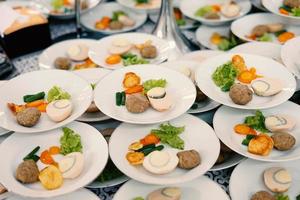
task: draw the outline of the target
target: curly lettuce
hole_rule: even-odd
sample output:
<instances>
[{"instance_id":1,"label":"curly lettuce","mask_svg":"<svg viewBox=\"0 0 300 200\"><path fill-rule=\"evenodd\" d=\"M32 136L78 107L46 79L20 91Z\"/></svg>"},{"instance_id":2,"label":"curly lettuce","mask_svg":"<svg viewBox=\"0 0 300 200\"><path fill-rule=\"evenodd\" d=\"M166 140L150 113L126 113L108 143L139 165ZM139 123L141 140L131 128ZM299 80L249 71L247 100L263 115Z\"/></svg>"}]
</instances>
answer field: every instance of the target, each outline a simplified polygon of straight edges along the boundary
<instances>
[{"instance_id":1,"label":"curly lettuce","mask_svg":"<svg viewBox=\"0 0 300 200\"><path fill-rule=\"evenodd\" d=\"M52 87L48 92L47 99L47 100L50 104L52 101L66 99L70 99L71 97L71 95L59 87L57 86Z\"/></svg>"},{"instance_id":2,"label":"curly lettuce","mask_svg":"<svg viewBox=\"0 0 300 200\"><path fill-rule=\"evenodd\" d=\"M235 83L235 80L238 74L238 70L236 69L232 63L233 62L229 62L227 63L222 65L218 67L212 75L212 78L214 82L217 86L221 88L221 90L225 92L229 91L231 86Z\"/></svg>"},{"instance_id":3,"label":"curly lettuce","mask_svg":"<svg viewBox=\"0 0 300 200\"><path fill-rule=\"evenodd\" d=\"M76 152L82 152L82 149L81 136L73 131L73 130L67 127L63 127L63 129L62 129L64 134L63 135L60 139L60 145L61 143L60 149L61 149L60 153L64 155L71 154L69 153Z\"/></svg>"},{"instance_id":4,"label":"curly lettuce","mask_svg":"<svg viewBox=\"0 0 300 200\"><path fill-rule=\"evenodd\" d=\"M145 81L143 84L144 89L144 93L146 93L153 88L157 87L161 87L165 88L167 84L167 81L164 79L152 79Z\"/></svg>"}]
</instances>

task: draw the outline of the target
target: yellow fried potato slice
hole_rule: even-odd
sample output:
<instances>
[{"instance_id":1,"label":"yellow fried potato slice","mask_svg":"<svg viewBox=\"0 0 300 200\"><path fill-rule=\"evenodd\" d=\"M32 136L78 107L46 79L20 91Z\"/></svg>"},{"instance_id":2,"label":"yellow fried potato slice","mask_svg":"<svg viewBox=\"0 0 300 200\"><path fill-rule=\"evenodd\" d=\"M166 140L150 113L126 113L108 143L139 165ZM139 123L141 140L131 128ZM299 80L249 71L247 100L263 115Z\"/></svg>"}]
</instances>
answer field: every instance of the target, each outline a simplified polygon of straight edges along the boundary
<instances>
[{"instance_id":1,"label":"yellow fried potato slice","mask_svg":"<svg viewBox=\"0 0 300 200\"><path fill-rule=\"evenodd\" d=\"M62 186L63 182L63 178L61 173L59 169L55 166L54 165L50 165L42 170L39 175L39 179L41 183L45 189L50 190L56 189Z\"/></svg>"},{"instance_id":2,"label":"yellow fried potato slice","mask_svg":"<svg viewBox=\"0 0 300 200\"><path fill-rule=\"evenodd\" d=\"M251 140L248 146L248 151L251 153L258 155L264 156L268 156L272 150L273 148L274 143L271 137L265 134L261 134L252 139Z\"/></svg>"},{"instance_id":3,"label":"yellow fried potato slice","mask_svg":"<svg viewBox=\"0 0 300 200\"><path fill-rule=\"evenodd\" d=\"M135 73L131 72L127 72L129 73L126 73L123 81L123 86L126 88L131 88L135 86L140 85L141 80L139 76L138 77Z\"/></svg>"}]
</instances>

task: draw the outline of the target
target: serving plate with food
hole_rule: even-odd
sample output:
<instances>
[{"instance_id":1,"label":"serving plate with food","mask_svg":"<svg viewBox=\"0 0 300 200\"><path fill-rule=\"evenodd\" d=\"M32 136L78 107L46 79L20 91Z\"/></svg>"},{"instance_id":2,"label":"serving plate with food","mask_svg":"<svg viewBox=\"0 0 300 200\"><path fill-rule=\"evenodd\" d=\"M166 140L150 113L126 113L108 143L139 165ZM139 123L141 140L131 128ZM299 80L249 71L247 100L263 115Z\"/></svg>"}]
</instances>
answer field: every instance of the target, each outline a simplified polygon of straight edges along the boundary
<instances>
[{"instance_id":1,"label":"serving plate with food","mask_svg":"<svg viewBox=\"0 0 300 200\"><path fill-rule=\"evenodd\" d=\"M191 81L195 82L195 72L198 66L199 66L199 62L193 61L184 60L180 59L181 60L169 61L161 64L160 66L161 66L180 72L186 76L191 79ZM187 112L190 113L200 113L208 111L216 108L221 105L220 104L210 99L202 92L201 91L197 85L195 85L196 89L196 98L194 103L191 107Z\"/></svg>"},{"instance_id":2,"label":"serving plate with food","mask_svg":"<svg viewBox=\"0 0 300 200\"><path fill-rule=\"evenodd\" d=\"M295 114L300 108L297 104L287 101L281 105L273 108L262 110L249 110L242 112L238 109L222 106L216 113L214 117L214 126L216 133L222 142L235 151L240 154L250 158L263 161L276 162L295 160L300 158L300 154L298 150L300 147L298 142L300 138L299 131L299 120ZM226 122L223 120L226 116Z\"/></svg>"},{"instance_id":3,"label":"serving plate with food","mask_svg":"<svg viewBox=\"0 0 300 200\"><path fill-rule=\"evenodd\" d=\"M76 70L90 68L94 68L99 67L88 58L88 53L89 49L96 40L90 39L70 39L72 40L67 40L54 44L46 49L41 54L38 59L39 67L42 69L53 69L72 70Z\"/></svg>"},{"instance_id":4,"label":"serving plate with food","mask_svg":"<svg viewBox=\"0 0 300 200\"><path fill-rule=\"evenodd\" d=\"M132 180L131 180L122 186L114 196L113 200L121 200L125 199L142 200L171 199L178 200L182 199L187 200L194 200L196 196L198 200L211 199L216 199L229 200L228 196L220 186L208 178L204 176L192 181L182 184L173 185L168 187L168 186L162 187L164 186L150 185L145 184ZM205 188L205 190L202 189Z\"/></svg>"},{"instance_id":5,"label":"serving plate with food","mask_svg":"<svg viewBox=\"0 0 300 200\"><path fill-rule=\"evenodd\" d=\"M270 108L281 104L285 102L294 94L296 87L296 81L292 74L281 64L272 59L260 56L248 54L239 54L227 53L208 59L201 63L196 72L195 79L201 91L210 98L222 104L232 107L243 109L259 109Z\"/></svg>"},{"instance_id":6,"label":"serving plate with food","mask_svg":"<svg viewBox=\"0 0 300 200\"><path fill-rule=\"evenodd\" d=\"M144 183L162 185L177 184L190 181L202 175L213 166L218 156L220 148L220 143L213 130L208 124L198 118L188 114L185 114L177 118L168 122L141 126L124 123L119 126L114 132L110 139L109 148L111 158L117 167L126 175L136 180Z\"/></svg>"},{"instance_id":7,"label":"serving plate with food","mask_svg":"<svg viewBox=\"0 0 300 200\"><path fill-rule=\"evenodd\" d=\"M41 133L34 133L28 134L18 133L14 133L3 142L0 147L0 156L7 161L1 165L2 172L0 175L2 184L11 192L25 197L48 198L57 196L69 193L83 187L95 179L100 172L104 169L108 158L108 146L103 136L94 128L86 124L78 122L73 122L64 127ZM98 155L101 151L101 156Z\"/></svg>"},{"instance_id":8,"label":"serving plate with food","mask_svg":"<svg viewBox=\"0 0 300 200\"><path fill-rule=\"evenodd\" d=\"M240 43L239 39L234 36L230 31L230 28L227 26L222 26L214 27L202 25L197 29L196 34L196 38L199 43L200 44L209 49L216 50L227 51L233 48L239 44Z\"/></svg>"},{"instance_id":9,"label":"serving plate with food","mask_svg":"<svg viewBox=\"0 0 300 200\"><path fill-rule=\"evenodd\" d=\"M44 70L26 73L10 80L0 88L0 92L3 96L0 100L0 109L2 110L2 114L0 117L0 126L12 131L27 133L41 132L54 129L65 125L73 121L82 115L90 105L92 100L92 89L89 83L78 76L72 73L60 70Z\"/></svg>"},{"instance_id":10,"label":"serving plate with food","mask_svg":"<svg viewBox=\"0 0 300 200\"><path fill-rule=\"evenodd\" d=\"M204 24L213 26L217 26L225 24L237 19L247 14L251 9L251 4L249 0L204 0L200 1L196 0L186 0L180 2L180 8L183 14L192 19L199 21Z\"/></svg>"},{"instance_id":11,"label":"serving plate with food","mask_svg":"<svg viewBox=\"0 0 300 200\"><path fill-rule=\"evenodd\" d=\"M262 3L265 8L269 11L283 18L288 21L288 22L293 24L298 25L300 24L300 2L297 0L262 0Z\"/></svg>"},{"instance_id":12,"label":"serving plate with food","mask_svg":"<svg viewBox=\"0 0 300 200\"><path fill-rule=\"evenodd\" d=\"M43 5L43 3L38 1L34 1L28 0L29 1L17 0L10 0L6 1L0 2L0 5L3 5L8 6L12 8L19 8L23 7L24 8L28 8L34 11L38 11L39 13L45 15L43 16L48 16L50 11L47 7Z\"/></svg>"},{"instance_id":13,"label":"serving plate with food","mask_svg":"<svg viewBox=\"0 0 300 200\"><path fill-rule=\"evenodd\" d=\"M90 85L92 88L94 90L97 84L104 76L108 75L111 71L112 70L109 70L101 68L92 68L90 69L77 70L73 72L90 83ZM94 100L89 107L83 115L76 119L79 121L86 122L92 122L103 121L111 118L102 113L99 109L96 105L95 106Z\"/></svg>"},{"instance_id":14,"label":"serving plate with food","mask_svg":"<svg viewBox=\"0 0 300 200\"><path fill-rule=\"evenodd\" d=\"M231 176L229 188L232 200L248 199L255 200L278 200L299 199L300 190L298 186L300 179L300 172L297 166L300 164L299 160L295 161L278 163L271 163L261 162L249 159L248 159L236 167L233 172ZM245 183L241 184L240 180L245 180Z\"/></svg>"},{"instance_id":15,"label":"serving plate with food","mask_svg":"<svg viewBox=\"0 0 300 200\"><path fill-rule=\"evenodd\" d=\"M169 50L169 46L168 42L157 37L149 34L141 33L124 33L122 34L114 35L106 37L101 39L97 42L93 44L89 51L89 58L95 63L105 68L112 69L117 69L121 68L125 66L133 65L146 64L159 64L166 60L168 56Z\"/></svg>"},{"instance_id":16,"label":"serving plate with food","mask_svg":"<svg viewBox=\"0 0 300 200\"><path fill-rule=\"evenodd\" d=\"M191 107L195 100L196 96L196 88L191 80L179 72L155 65L138 65L113 71L102 79L97 85L95 89L94 101L97 107L100 108L103 113L117 120L130 123L139 124L152 124L170 120L175 118L186 112ZM112 80L114 80L114 84L112 84Z\"/></svg>"},{"instance_id":17,"label":"serving plate with food","mask_svg":"<svg viewBox=\"0 0 300 200\"><path fill-rule=\"evenodd\" d=\"M162 0L117 0L117 2L123 6L127 7L133 10L141 12L146 12L146 11L151 13L159 11L159 8L160 10Z\"/></svg>"},{"instance_id":18,"label":"serving plate with food","mask_svg":"<svg viewBox=\"0 0 300 200\"><path fill-rule=\"evenodd\" d=\"M112 34L131 31L141 26L146 22L147 18L147 14L145 13L135 12L128 8L124 7L117 3L113 2L105 3L100 4L93 9L89 12L85 14L81 17L81 24L86 28L91 31L97 32L105 34Z\"/></svg>"},{"instance_id":19,"label":"serving plate with food","mask_svg":"<svg viewBox=\"0 0 300 200\"><path fill-rule=\"evenodd\" d=\"M300 29L299 25L294 25L287 23L285 19L281 17L274 14L268 13L258 13L254 14L248 15L233 22L231 26L231 30L236 36L245 41L254 41L269 42L273 42L279 44L283 44L289 40L300 35Z\"/></svg>"}]
</instances>

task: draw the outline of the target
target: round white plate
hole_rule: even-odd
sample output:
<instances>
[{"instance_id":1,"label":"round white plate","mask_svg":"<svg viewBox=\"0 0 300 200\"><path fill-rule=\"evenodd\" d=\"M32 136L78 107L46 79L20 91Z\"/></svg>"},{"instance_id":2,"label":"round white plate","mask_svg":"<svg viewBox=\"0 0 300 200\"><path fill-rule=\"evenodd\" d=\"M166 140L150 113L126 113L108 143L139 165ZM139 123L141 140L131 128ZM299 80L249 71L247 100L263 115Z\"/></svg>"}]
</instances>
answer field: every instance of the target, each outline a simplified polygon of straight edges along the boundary
<instances>
[{"instance_id":1,"label":"round white plate","mask_svg":"<svg viewBox=\"0 0 300 200\"><path fill-rule=\"evenodd\" d=\"M46 198L49 200L65 200L69 199L76 200L80 200L84 199L91 200L102 200L98 196L89 190L85 189L80 189L78 190L68 194L57 197L51 198ZM16 195L12 195L8 197L7 196L6 200L37 200L36 198L32 198L24 197Z\"/></svg>"},{"instance_id":2,"label":"round white plate","mask_svg":"<svg viewBox=\"0 0 300 200\"><path fill-rule=\"evenodd\" d=\"M154 65L137 65L113 71L107 76L100 81L95 89L95 95L94 100L96 104L101 110L105 114L117 120L130 123L139 124L151 124L171 120L183 114L191 107L195 100L196 94L196 90L192 81L181 73L162 67ZM173 106L168 111L162 112L155 111L154 109L150 108L145 112L137 114L128 112L125 106L117 106L115 103L115 93L124 90L122 83L124 76L128 72L133 72L141 77L141 82L144 82L150 79L165 79L167 82L166 91L171 95L174 102Z\"/></svg>"},{"instance_id":3,"label":"round white plate","mask_svg":"<svg viewBox=\"0 0 300 200\"><path fill-rule=\"evenodd\" d=\"M86 28L92 31L101 33L106 34L112 34L131 31L136 29L141 26L146 22L147 18L147 14L145 13L139 13L135 12L128 8L124 7L117 3L113 2L108 3L103 4L105 3L100 4L93 9L88 12L81 17L81 24ZM130 18L134 20L135 21L135 25L131 27L124 27L123 29L119 30L112 30L108 29L104 30L96 29L95 27L95 23L99 20L100 20L105 16L112 17L113 13L113 12L117 11L121 11L120 10L125 12L128 16Z\"/></svg>"},{"instance_id":4,"label":"round white plate","mask_svg":"<svg viewBox=\"0 0 300 200\"><path fill-rule=\"evenodd\" d=\"M169 61L161 64L161 66L166 67L173 70L180 72L182 72L183 68L189 68L192 73L191 78L191 79L194 83L194 74L196 70L199 65L199 62L184 60L180 59L180 60L173 61ZM197 109L190 109L186 112L191 113L200 113L208 111L214 109L220 105L220 104L208 98L207 100L199 103L197 103L198 107Z\"/></svg>"},{"instance_id":5,"label":"round white plate","mask_svg":"<svg viewBox=\"0 0 300 200\"><path fill-rule=\"evenodd\" d=\"M285 102L294 94L296 87L296 82L294 76L281 64L277 62L272 59L260 56L248 54L238 54L243 57L248 67L255 67L257 70L257 74L261 75L265 77L273 78L281 80L283 84L283 90L279 93L273 96L269 97L260 97L254 94L252 101L245 105L238 105L234 103L229 96L229 92L224 92L218 87L215 84L211 77L214 72L216 68L230 61L232 57L237 54L228 53L211 58L207 59L206 61L202 62L196 72L195 78L198 85L201 91L205 93L210 98L222 104L232 107L243 109L261 109L273 107L281 104Z\"/></svg>"},{"instance_id":6,"label":"round white plate","mask_svg":"<svg viewBox=\"0 0 300 200\"><path fill-rule=\"evenodd\" d=\"M1 158L5 159L6 162L1 164L2 173L0 175L1 181L8 190L9 191L22 196L28 197L43 198L47 197L48 198L69 193L83 187L88 184L98 176L105 167L108 157L108 147L104 138L96 129L89 125L78 122L74 122L66 125L80 135L83 148L84 164L84 168L80 176L74 179L65 179L63 184L60 188L53 190L48 190L44 189L40 182L37 183L25 185L19 182L15 177L15 171L18 165L22 162L22 158L36 146L42 147L39 153L53 145L59 145L60 137L64 134L60 128L42 133L30 133L32 134L15 133L6 139L0 146L0 152Z\"/></svg>"},{"instance_id":7,"label":"round white plate","mask_svg":"<svg viewBox=\"0 0 300 200\"><path fill-rule=\"evenodd\" d=\"M262 3L265 8L269 11L279 16L284 19L289 23L294 24L299 26L300 24L300 17L284 15L279 12L279 8L283 5L283 0L262 0Z\"/></svg>"},{"instance_id":8,"label":"round white plate","mask_svg":"<svg viewBox=\"0 0 300 200\"><path fill-rule=\"evenodd\" d=\"M134 44L140 44L145 42L149 40L151 40L153 45L157 47L158 53L157 57L149 60L151 64L159 64L166 60L168 57L169 50L169 46L168 42L152 35L143 33L124 33L122 34L114 35L106 37L101 39L97 42L93 44L89 51L89 56L92 61L102 67L110 69L116 69L124 67L122 62L118 64L112 65L107 64L105 61L106 59L110 54L107 49L115 39L122 38L126 39Z\"/></svg>"},{"instance_id":9,"label":"round white plate","mask_svg":"<svg viewBox=\"0 0 300 200\"><path fill-rule=\"evenodd\" d=\"M181 198L185 200L195 200L195 196L199 200L205 200L209 199L220 200L229 200L228 196L225 192L219 185L208 178L203 176L195 180L182 184L175 185L176 187L180 187L182 192ZM113 200L131 200L137 197L142 197L146 199L146 196L153 191L167 186L148 185L131 180L122 186L114 196Z\"/></svg>"},{"instance_id":10,"label":"round white plate","mask_svg":"<svg viewBox=\"0 0 300 200\"><path fill-rule=\"evenodd\" d=\"M193 180L207 172L214 164L219 154L220 148L220 143L213 130L208 124L198 118L188 114L185 114L174 120L170 121L171 124L177 126L185 126L185 131L180 136L185 142L185 150L194 149L199 152L201 159L201 164L192 170L185 170L177 168L171 173L164 175L154 175L148 172L142 167L136 167L129 164L125 157L128 151L128 146L132 143L139 140L147 135L151 129L158 128L160 124L148 125L141 126L137 125L123 123L116 129L109 142L109 150L111 158L117 167L125 174L133 179L144 183L161 185L182 183ZM167 145L164 145L167 150L175 152L179 150L171 148Z\"/></svg>"},{"instance_id":11,"label":"round white plate","mask_svg":"<svg viewBox=\"0 0 300 200\"><path fill-rule=\"evenodd\" d=\"M83 114L89 106L92 100L92 89L89 83L73 73L61 70L44 70L40 71L37 71L26 73L10 80L0 88L1 99L0 97L0 110L2 111L0 117L0 126L6 129L13 131L25 133L31 133L47 131L63 126L73 121ZM9 103L24 104L23 99L24 95L32 94L43 91L47 94L50 89L55 85L59 86L71 95L71 101L73 105L73 110L71 115L63 121L58 123L51 121L48 117L46 113L42 113L40 120L34 127L23 127L17 123L16 118L6 105Z\"/></svg>"},{"instance_id":12,"label":"round white plate","mask_svg":"<svg viewBox=\"0 0 300 200\"><path fill-rule=\"evenodd\" d=\"M216 164L208 171L218 171L230 168L237 165L241 162L246 159L245 157L240 155L240 154L233 152L232 153L232 154L230 158L226 159L226 161L220 164Z\"/></svg>"},{"instance_id":13,"label":"round white plate","mask_svg":"<svg viewBox=\"0 0 300 200\"><path fill-rule=\"evenodd\" d=\"M231 30L236 36L245 41L252 41L254 40L248 38L247 36L251 35L252 30L255 26L264 24L281 23L285 25L286 26L284 26L287 31L293 32L296 36L300 34L300 26L288 24L282 17L269 13L258 13L254 14L251 14L239 19L235 21L231 24ZM273 42L274 43L281 44L274 35L272 43Z\"/></svg>"},{"instance_id":14,"label":"round white plate","mask_svg":"<svg viewBox=\"0 0 300 200\"><path fill-rule=\"evenodd\" d=\"M267 10L262 4L262 0L251 0L252 5L257 8L263 11L267 11Z\"/></svg>"},{"instance_id":15,"label":"round white plate","mask_svg":"<svg viewBox=\"0 0 300 200\"><path fill-rule=\"evenodd\" d=\"M148 7L149 8L136 7L136 1L134 0L117 0L117 2L123 6L130 8L130 9L142 12L143 10L143 12L148 11L146 12L151 12L151 13L159 11L159 10L161 6L161 1L163 0L149 0L153 2L152 6Z\"/></svg>"},{"instance_id":16,"label":"round white plate","mask_svg":"<svg viewBox=\"0 0 300 200\"><path fill-rule=\"evenodd\" d=\"M76 74L87 81L91 84L97 84L100 80L111 72L111 71L106 69L100 68L90 68L92 69L87 69L77 70L73 72ZM76 119L79 121L88 122L92 122L103 121L111 118L105 115L101 112L89 113L86 112L78 118Z\"/></svg>"},{"instance_id":17,"label":"round white plate","mask_svg":"<svg viewBox=\"0 0 300 200\"><path fill-rule=\"evenodd\" d=\"M288 41L282 46L281 53L281 57L284 64L299 80L300 78L300 59L299 61L300 53L300 37L297 37Z\"/></svg>"},{"instance_id":18,"label":"round white plate","mask_svg":"<svg viewBox=\"0 0 300 200\"><path fill-rule=\"evenodd\" d=\"M4 129L0 127L0 136L1 136L10 132L9 130ZM8 81L0 81L0 87L5 83Z\"/></svg>"},{"instance_id":19,"label":"round white plate","mask_svg":"<svg viewBox=\"0 0 300 200\"><path fill-rule=\"evenodd\" d=\"M42 52L39 57L38 60L39 67L42 69L56 69L55 65L54 67L54 62L56 58L61 57L68 57L67 54L68 49L72 46L80 44L84 44L91 48L92 44L96 42L96 40L90 39L70 39L72 40L67 40L60 42L54 44L49 47Z\"/></svg>"},{"instance_id":20,"label":"round white plate","mask_svg":"<svg viewBox=\"0 0 300 200\"><path fill-rule=\"evenodd\" d=\"M238 109L231 108L223 106L217 111L214 117L214 128L218 137L219 137L222 142L230 148L243 156L258 160L272 162L279 162L295 160L300 158L300 143L299 145L300 138L300 134L298 134L300 130L299 123L300 125L300 120L296 113L300 113L300 106L294 103L287 101L281 105L274 108L263 110L262 111L265 116L284 114L288 115L292 117L296 120L296 127L292 131L288 131L296 138L296 144L291 151L284 151L272 150L269 156L261 156L253 154L248 152L247 147L241 144L245 136L235 133L233 129L235 125L243 123L246 116L251 116L255 115L255 111L245 110L242 112ZM223 120L226 118L226 121Z\"/></svg>"},{"instance_id":21,"label":"round white plate","mask_svg":"<svg viewBox=\"0 0 300 200\"><path fill-rule=\"evenodd\" d=\"M241 11L239 15L235 17L231 18L227 18L221 15L221 19L215 20L206 19L202 17L195 16L196 11L200 8L204 6L216 4L221 4L225 2L225 0L185 0L180 2L180 8L184 15L188 16L190 18L201 22L204 24L213 26L217 26L228 23L241 17L247 14L251 9L251 4L249 0L240 0L236 1L239 6L241 7Z\"/></svg>"},{"instance_id":22,"label":"round white plate","mask_svg":"<svg viewBox=\"0 0 300 200\"><path fill-rule=\"evenodd\" d=\"M3 5L8 6L14 8L12 7L17 7L21 6L28 7L34 10L38 11L46 17L48 17L49 13L50 10L45 6L44 6L42 2L38 1L30 0L6 0L8 1L4 1L0 2L0 5Z\"/></svg>"},{"instance_id":23,"label":"round white plate","mask_svg":"<svg viewBox=\"0 0 300 200\"><path fill-rule=\"evenodd\" d=\"M230 195L233 200L251 199L252 195L261 190L268 191L271 193L265 185L263 178L263 174L266 169L273 167L282 167L288 170L291 174L293 180L290 189L284 194L289 195L290 200L295 200L300 193L299 183L300 179L300 171L298 166L300 165L300 160L296 161L279 163L269 163L256 161L248 159L239 165L238 165L233 172L231 176L229 188L230 192ZM243 184L241 184L241 180L245 180Z\"/></svg>"},{"instance_id":24,"label":"round white plate","mask_svg":"<svg viewBox=\"0 0 300 200\"><path fill-rule=\"evenodd\" d=\"M215 27L202 25L202 26L199 27L196 32L196 38L199 43L205 47L209 49L215 50L219 50L217 45L211 43L211 38L214 33L217 33L223 36L229 37L230 31L230 30L229 26L221 26Z\"/></svg>"},{"instance_id":25,"label":"round white plate","mask_svg":"<svg viewBox=\"0 0 300 200\"><path fill-rule=\"evenodd\" d=\"M197 62L201 62L200 63L204 61L208 58L216 56L225 53L221 51L209 50L197 50L199 51L194 51L186 54L181 57L180 59L193 61Z\"/></svg>"},{"instance_id":26,"label":"round white plate","mask_svg":"<svg viewBox=\"0 0 300 200\"><path fill-rule=\"evenodd\" d=\"M274 60L279 62L282 63L280 54L282 46L278 44L267 42L248 42L237 46L230 50L228 51L231 53L244 53L258 55L274 59Z\"/></svg>"}]
</instances>

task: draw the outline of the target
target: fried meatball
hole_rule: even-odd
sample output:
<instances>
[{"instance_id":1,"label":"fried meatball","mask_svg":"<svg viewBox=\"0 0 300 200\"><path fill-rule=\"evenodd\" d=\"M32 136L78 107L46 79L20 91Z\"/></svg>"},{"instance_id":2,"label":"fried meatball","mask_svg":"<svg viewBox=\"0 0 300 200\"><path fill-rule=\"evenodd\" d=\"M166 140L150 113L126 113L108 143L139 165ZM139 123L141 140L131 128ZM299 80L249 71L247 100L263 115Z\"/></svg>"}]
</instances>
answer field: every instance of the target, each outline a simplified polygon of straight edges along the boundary
<instances>
[{"instance_id":1,"label":"fried meatball","mask_svg":"<svg viewBox=\"0 0 300 200\"><path fill-rule=\"evenodd\" d=\"M39 172L38 167L34 161L32 160L27 160L23 162L18 166L18 167L16 171L16 179L21 182L26 184L29 183L33 183L38 181Z\"/></svg>"},{"instance_id":2,"label":"fried meatball","mask_svg":"<svg viewBox=\"0 0 300 200\"><path fill-rule=\"evenodd\" d=\"M252 35L254 35L258 37L260 37L264 35L264 34L269 32L269 27L265 25L258 25L254 27L252 31Z\"/></svg>"},{"instance_id":3,"label":"fried meatball","mask_svg":"<svg viewBox=\"0 0 300 200\"><path fill-rule=\"evenodd\" d=\"M252 99L253 94L252 90L249 89L248 86L237 83L232 86L231 86L229 94L230 97L235 104L241 105L245 105L251 101Z\"/></svg>"},{"instance_id":4,"label":"fried meatball","mask_svg":"<svg viewBox=\"0 0 300 200\"><path fill-rule=\"evenodd\" d=\"M68 70L71 68L71 60L69 58L63 57L59 57L55 59L54 64L54 65L57 69Z\"/></svg>"},{"instance_id":5,"label":"fried meatball","mask_svg":"<svg viewBox=\"0 0 300 200\"><path fill-rule=\"evenodd\" d=\"M16 116L17 122L21 125L27 127L31 127L35 125L36 125L40 118L41 114L41 113L38 109L34 107L29 107L31 108L27 108L22 111L18 112Z\"/></svg>"},{"instance_id":6,"label":"fried meatball","mask_svg":"<svg viewBox=\"0 0 300 200\"><path fill-rule=\"evenodd\" d=\"M260 192L256 192L251 198L251 200L276 200L274 196L268 192L266 191L258 191Z\"/></svg>"},{"instance_id":7,"label":"fried meatball","mask_svg":"<svg viewBox=\"0 0 300 200\"><path fill-rule=\"evenodd\" d=\"M295 145L296 141L295 137L288 133L284 132L278 132L280 133L275 133L270 137L272 138L274 142L274 146L277 150L284 151L289 150Z\"/></svg>"},{"instance_id":8,"label":"fried meatball","mask_svg":"<svg viewBox=\"0 0 300 200\"><path fill-rule=\"evenodd\" d=\"M292 8L297 8L295 7L299 8L300 6L300 0L284 0L283 3L284 5Z\"/></svg>"},{"instance_id":9,"label":"fried meatball","mask_svg":"<svg viewBox=\"0 0 300 200\"><path fill-rule=\"evenodd\" d=\"M198 86L196 86L196 102L199 103L206 100L207 98L207 96L200 90Z\"/></svg>"},{"instance_id":10,"label":"fried meatball","mask_svg":"<svg viewBox=\"0 0 300 200\"><path fill-rule=\"evenodd\" d=\"M86 111L88 113L92 113L99 112L100 111L96 105L95 105L94 101L93 101Z\"/></svg>"},{"instance_id":11,"label":"fried meatball","mask_svg":"<svg viewBox=\"0 0 300 200\"><path fill-rule=\"evenodd\" d=\"M157 49L156 47L152 45L148 45L148 46L143 47L140 52L141 52L141 56L144 58L147 58L152 59L156 57L157 55Z\"/></svg>"},{"instance_id":12,"label":"fried meatball","mask_svg":"<svg viewBox=\"0 0 300 200\"><path fill-rule=\"evenodd\" d=\"M141 113L146 111L150 106L149 100L148 100L146 96L140 93L136 93L136 94L127 95L126 97L126 101L125 105L128 111L132 113Z\"/></svg>"},{"instance_id":13,"label":"fried meatball","mask_svg":"<svg viewBox=\"0 0 300 200\"><path fill-rule=\"evenodd\" d=\"M194 150L188 150L186 151L178 152L177 155L179 159L178 167L184 169L191 169L196 167L201 163L201 159L200 156L198 152Z\"/></svg>"},{"instance_id":14,"label":"fried meatball","mask_svg":"<svg viewBox=\"0 0 300 200\"><path fill-rule=\"evenodd\" d=\"M123 24L121 22L117 21L112 21L111 23L110 21L109 28L112 30L121 30L123 28Z\"/></svg>"}]
</instances>

